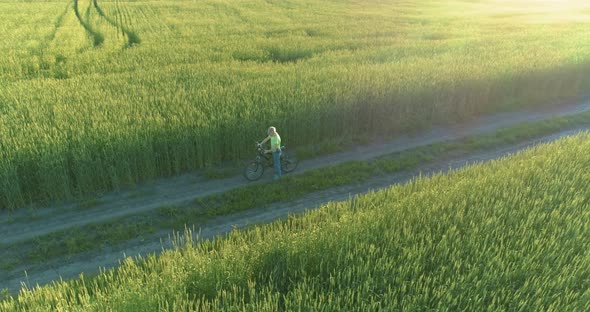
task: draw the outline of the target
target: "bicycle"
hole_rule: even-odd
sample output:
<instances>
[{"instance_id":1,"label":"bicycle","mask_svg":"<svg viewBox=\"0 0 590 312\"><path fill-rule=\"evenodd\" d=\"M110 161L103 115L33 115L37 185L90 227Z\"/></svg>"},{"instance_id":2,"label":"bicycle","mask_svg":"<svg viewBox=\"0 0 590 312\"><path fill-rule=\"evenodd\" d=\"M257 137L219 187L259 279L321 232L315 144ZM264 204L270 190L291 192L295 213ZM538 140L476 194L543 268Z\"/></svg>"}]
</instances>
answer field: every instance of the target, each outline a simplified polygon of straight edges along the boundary
<instances>
[{"instance_id":1,"label":"bicycle","mask_svg":"<svg viewBox=\"0 0 590 312\"><path fill-rule=\"evenodd\" d=\"M244 176L247 180L252 181L258 180L262 176L264 172L265 167L273 167L273 158L271 153L266 153L263 147L260 143L256 142L257 151L259 155L253 160L248 163L244 169ZM297 167L298 163L297 159L292 155L288 153L285 146L281 146L281 171L287 173L292 172Z\"/></svg>"}]
</instances>

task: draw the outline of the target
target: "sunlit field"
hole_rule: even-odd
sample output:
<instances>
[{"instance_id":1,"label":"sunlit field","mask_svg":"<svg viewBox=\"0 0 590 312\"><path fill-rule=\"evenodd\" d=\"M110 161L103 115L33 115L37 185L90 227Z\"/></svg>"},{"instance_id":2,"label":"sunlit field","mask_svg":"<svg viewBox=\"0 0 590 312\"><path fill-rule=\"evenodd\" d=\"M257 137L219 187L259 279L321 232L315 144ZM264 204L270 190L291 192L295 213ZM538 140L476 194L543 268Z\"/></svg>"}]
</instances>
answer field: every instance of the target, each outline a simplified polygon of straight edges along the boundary
<instances>
[{"instance_id":1,"label":"sunlit field","mask_svg":"<svg viewBox=\"0 0 590 312\"><path fill-rule=\"evenodd\" d=\"M590 45L590 5L582 1L460 1L394 0L334 1L325 0L263 1L97 1L30 1L0 0L0 209L15 209L29 203L62 200L133 186L139 182L251 157L253 142L262 138L268 125L276 125L287 146L296 147L323 143L364 142L376 136L387 137L424 128L434 123L451 123L485 113L569 101L590 91Z\"/></svg>"},{"instance_id":2,"label":"sunlit field","mask_svg":"<svg viewBox=\"0 0 590 312\"><path fill-rule=\"evenodd\" d=\"M10 297L0 304L1 311L366 311L399 310L498 311L513 310L554 311L587 311L590 303L590 190L587 186L590 176L590 135L586 133L526 151L517 155L430 178L418 178L406 184L338 203L332 203L287 220L231 233L228 237L194 244L190 239L175 250L167 251L158 257L151 256L139 261L125 260L118 269L105 272L94 278L82 277L75 281L55 283L51 286L22 291L17 299Z\"/></svg>"}]
</instances>

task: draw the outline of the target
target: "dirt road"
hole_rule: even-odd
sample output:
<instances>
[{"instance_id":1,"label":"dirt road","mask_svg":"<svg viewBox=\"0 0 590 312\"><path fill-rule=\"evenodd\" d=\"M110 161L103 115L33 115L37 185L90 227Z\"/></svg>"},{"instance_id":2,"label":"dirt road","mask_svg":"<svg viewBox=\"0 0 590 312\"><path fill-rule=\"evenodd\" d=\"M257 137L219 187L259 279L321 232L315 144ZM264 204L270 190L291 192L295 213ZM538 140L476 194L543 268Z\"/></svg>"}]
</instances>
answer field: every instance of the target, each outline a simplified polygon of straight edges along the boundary
<instances>
[{"instance_id":1,"label":"dirt road","mask_svg":"<svg viewBox=\"0 0 590 312\"><path fill-rule=\"evenodd\" d=\"M10 215L6 213L0 214L0 235L3 244L13 244L57 231L90 223L110 220L122 216L131 215L165 206L181 205L197 198L239 187L249 183L240 176L221 180L207 180L197 174L189 174L139 187L135 190L112 193L97 199L94 207L82 210L76 205L72 204L60 207L50 207L33 210L25 209ZM251 224L271 221L289 214L315 208L329 201L343 200L353 195L403 182L418 174L438 172L463 166L467 163L497 158L539 142L550 141L574 132L564 131L536 141L531 141L492 151L478 153L453 159L444 159L421 166L414 170L371 179L365 183L340 187L310 194L291 202L275 204L263 209L256 209L214 219L200 229L201 237L207 238L226 233L235 227L243 227ZM359 147L349 151L302 162L294 174L324 166L332 165L351 160L371 159L377 156L429 144L492 131L502 127L559 116L570 115L590 110L590 100L582 103L537 112L525 111L499 114L480 118L469 123L451 127L439 128L414 136L401 137L389 142ZM161 232L148 237L127 242L115 249L109 248L95 251L68 258L54 259L39 265L21 265L8 272L0 271L0 288L19 289L22 282L30 286L48 283L61 277L65 279L76 277L82 272L97 272L99 267L114 267L123 257L156 252L171 247L167 232ZM22 272L27 269L27 276Z\"/></svg>"}]
</instances>

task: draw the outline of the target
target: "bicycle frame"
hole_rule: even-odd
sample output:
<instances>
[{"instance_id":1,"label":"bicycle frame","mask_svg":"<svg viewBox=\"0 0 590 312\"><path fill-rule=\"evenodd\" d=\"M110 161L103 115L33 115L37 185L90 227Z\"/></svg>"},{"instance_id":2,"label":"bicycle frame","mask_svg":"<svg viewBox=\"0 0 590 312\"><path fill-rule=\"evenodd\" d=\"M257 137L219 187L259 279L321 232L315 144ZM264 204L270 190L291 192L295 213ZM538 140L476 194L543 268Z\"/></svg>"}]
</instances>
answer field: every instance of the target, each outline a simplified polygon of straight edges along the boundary
<instances>
[{"instance_id":1,"label":"bicycle frame","mask_svg":"<svg viewBox=\"0 0 590 312\"><path fill-rule=\"evenodd\" d=\"M244 170L244 175L249 181L254 181L260 178L264 172L265 167L274 167L274 157L270 153L266 153L266 150L257 142L257 148L258 154L254 160L248 163ZM281 170L287 173L293 171L297 166L297 161L292 157L287 155L285 147L281 146L282 153L280 158Z\"/></svg>"},{"instance_id":2,"label":"bicycle frame","mask_svg":"<svg viewBox=\"0 0 590 312\"><path fill-rule=\"evenodd\" d=\"M272 167L274 163L273 156L272 158L272 153L265 153L265 152L264 148L260 147L258 147L258 150L259 154L256 158L256 161L262 163L263 163L263 158L266 162L265 163L267 167ZM281 150L285 149L283 148L285 147L281 146Z\"/></svg>"}]
</instances>

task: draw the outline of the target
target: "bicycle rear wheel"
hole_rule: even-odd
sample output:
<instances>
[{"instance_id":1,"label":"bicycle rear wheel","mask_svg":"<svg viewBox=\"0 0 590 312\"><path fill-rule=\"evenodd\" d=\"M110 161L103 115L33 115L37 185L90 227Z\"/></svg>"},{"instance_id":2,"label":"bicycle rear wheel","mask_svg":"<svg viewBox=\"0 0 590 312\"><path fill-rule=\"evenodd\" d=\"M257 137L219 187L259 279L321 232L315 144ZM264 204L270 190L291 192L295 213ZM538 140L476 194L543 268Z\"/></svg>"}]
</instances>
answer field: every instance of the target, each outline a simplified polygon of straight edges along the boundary
<instances>
[{"instance_id":1,"label":"bicycle rear wheel","mask_svg":"<svg viewBox=\"0 0 590 312\"><path fill-rule=\"evenodd\" d=\"M283 151L281 159L281 170L287 173L291 172L297 168L298 163L297 159L293 156L288 154Z\"/></svg>"},{"instance_id":2,"label":"bicycle rear wheel","mask_svg":"<svg viewBox=\"0 0 590 312\"><path fill-rule=\"evenodd\" d=\"M260 162L256 161L252 161L248 163L244 169L244 176L247 180L252 181L258 180L263 174L264 170L264 167Z\"/></svg>"}]
</instances>

